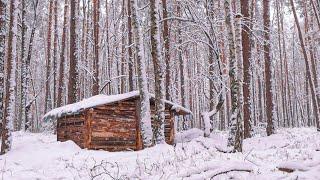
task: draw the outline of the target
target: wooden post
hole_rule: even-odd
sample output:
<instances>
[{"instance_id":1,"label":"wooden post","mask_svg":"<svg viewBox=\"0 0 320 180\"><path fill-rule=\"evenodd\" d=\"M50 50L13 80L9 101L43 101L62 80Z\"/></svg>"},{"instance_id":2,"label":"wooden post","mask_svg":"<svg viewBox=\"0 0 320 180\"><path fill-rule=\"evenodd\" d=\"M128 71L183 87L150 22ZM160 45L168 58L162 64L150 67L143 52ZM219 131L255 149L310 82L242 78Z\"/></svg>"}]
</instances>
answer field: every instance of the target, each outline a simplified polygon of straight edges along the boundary
<instances>
[{"instance_id":1,"label":"wooden post","mask_svg":"<svg viewBox=\"0 0 320 180\"><path fill-rule=\"evenodd\" d=\"M140 107L139 107L140 105L139 100L136 100L135 102L136 112L135 116L136 120L136 150L140 150L143 149L143 146L141 134L140 119L139 115Z\"/></svg>"},{"instance_id":2,"label":"wooden post","mask_svg":"<svg viewBox=\"0 0 320 180\"><path fill-rule=\"evenodd\" d=\"M92 131L92 122L94 114L94 111L92 107L91 109L90 109L86 112L85 123L86 133L84 133L85 144L85 148L91 149L91 145Z\"/></svg>"},{"instance_id":3,"label":"wooden post","mask_svg":"<svg viewBox=\"0 0 320 180\"><path fill-rule=\"evenodd\" d=\"M170 123L169 121L171 129L170 130L170 135L168 144L172 145L173 143L174 145L175 133L175 123L174 125L175 121L175 114L172 110L170 113Z\"/></svg>"}]
</instances>

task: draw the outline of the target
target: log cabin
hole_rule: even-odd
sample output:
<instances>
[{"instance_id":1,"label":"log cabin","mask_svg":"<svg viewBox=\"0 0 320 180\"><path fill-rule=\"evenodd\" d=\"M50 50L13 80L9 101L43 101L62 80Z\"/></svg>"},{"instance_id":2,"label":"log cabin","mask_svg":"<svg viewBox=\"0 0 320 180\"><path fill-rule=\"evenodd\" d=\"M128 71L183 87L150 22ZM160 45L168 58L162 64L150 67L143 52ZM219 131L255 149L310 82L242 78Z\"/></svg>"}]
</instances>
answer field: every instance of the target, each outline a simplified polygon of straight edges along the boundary
<instances>
[{"instance_id":1,"label":"log cabin","mask_svg":"<svg viewBox=\"0 0 320 180\"><path fill-rule=\"evenodd\" d=\"M56 122L57 141L62 141L73 140L79 147L89 149L113 151L139 150L143 149L140 125L139 120L140 100L139 91L134 91L128 93L108 96L100 94L83 100L79 102L54 109L44 116L44 120L47 121ZM166 100L165 103L165 139L168 144L174 144L175 134L175 127L176 123L179 119L187 117L189 120L192 114L188 109ZM155 102L154 95L150 94L150 104L152 118L155 114ZM153 125L153 118L150 119Z\"/></svg>"}]
</instances>

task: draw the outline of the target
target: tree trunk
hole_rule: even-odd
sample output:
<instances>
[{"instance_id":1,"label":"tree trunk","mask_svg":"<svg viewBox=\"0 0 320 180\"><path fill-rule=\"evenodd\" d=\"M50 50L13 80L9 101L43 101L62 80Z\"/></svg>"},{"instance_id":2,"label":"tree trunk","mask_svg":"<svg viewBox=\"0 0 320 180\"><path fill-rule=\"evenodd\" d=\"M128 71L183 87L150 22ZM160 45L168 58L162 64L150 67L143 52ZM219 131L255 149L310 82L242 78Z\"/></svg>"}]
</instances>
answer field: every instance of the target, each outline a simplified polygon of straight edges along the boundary
<instances>
[{"instance_id":1,"label":"tree trunk","mask_svg":"<svg viewBox=\"0 0 320 180\"><path fill-rule=\"evenodd\" d=\"M171 84L171 80L170 61L170 49L169 51L170 46L170 42L168 22L169 21L165 20L163 23L163 32L164 50L164 54L166 69L165 68L166 74L166 98L167 100L171 100L171 94L170 90ZM165 19L168 17L168 11L167 4L167 0L162 0L163 12L163 19Z\"/></svg>"},{"instance_id":2,"label":"tree trunk","mask_svg":"<svg viewBox=\"0 0 320 180\"><path fill-rule=\"evenodd\" d=\"M4 72L5 56L5 48L6 28L6 4L4 1L0 0L0 121L3 119L4 107L3 101L5 88L4 84L5 80L4 78L5 76Z\"/></svg>"},{"instance_id":3,"label":"tree trunk","mask_svg":"<svg viewBox=\"0 0 320 180\"><path fill-rule=\"evenodd\" d=\"M249 19L250 19L249 12L249 0L242 0L241 3L241 11L244 20L242 28L242 46L243 54L242 52L243 62L243 110L244 132L244 138L250 138L251 136L251 125L250 106L250 102L251 98L250 93L250 78L251 56L250 35L250 31L249 26L250 28Z\"/></svg>"},{"instance_id":4,"label":"tree trunk","mask_svg":"<svg viewBox=\"0 0 320 180\"><path fill-rule=\"evenodd\" d=\"M54 0L54 33L53 40L54 44L53 53L53 87L53 95L52 100L53 108L55 108L57 107L56 100L56 85L57 67L57 62L58 44L58 3L57 1L59 0Z\"/></svg>"},{"instance_id":5,"label":"tree trunk","mask_svg":"<svg viewBox=\"0 0 320 180\"><path fill-rule=\"evenodd\" d=\"M139 24L137 13L139 8L138 7L138 0L131 0L132 22L132 28L135 39L135 47L137 55L138 75L138 83L140 95L140 114L139 112L140 121L141 133L144 147L150 147L152 144L152 131L151 122L150 103L148 89L148 83L146 74L146 70L144 53L143 40L143 36L141 28Z\"/></svg>"},{"instance_id":6,"label":"tree trunk","mask_svg":"<svg viewBox=\"0 0 320 180\"><path fill-rule=\"evenodd\" d=\"M308 58L304 42L304 40L299 23L295 8L293 0L290 0L290 2L292 9L295 21L295 23L297 27L300 43L301 48L303 53L304 61L305 59L306 70L306 74L308 79L311 92L313 105L314 115L316 120L316 124L318 131L320 131L319 114L319 109L316 94L316 92L313 80L311 79L313 78L311 72Z\"/></svg>"},{"instance_id":7,"label":"tree trunk","mask_svg":"<svg viewBox=\"0 0 320 180\"><path fill-rule=\"evenodd\" d=\"M94 41L94 65L93 74L94 80L92 90L92 94L95 95L99 94L99 12L100 4L99 0L93 0L93 15Z\"/></svg>"},{"instance_id":8,"label":"tree trunk","mask_svg":"<svg viewBox=\"0 0 320 180\"><path fill-rule=\"evenodd\" d=\"M53 0L50 0L49 5L48 23L47 26L48 26L47 33L47 38L46 57L46 71L45 96L45 109L44 111L45 113L51 110L52 106L51 108L50 88L50 83L51 85L49 78L50 80L51 68L51 39L52 23L53 5Z\"/></svg>"},{"instance_id":9,"label":"tree trunk","mask_svg":"<svg viewBox=\"0 0 320 180\"><path fill-rule=\"evenodd\" d=\"M22 0L21 3L21 55L20 53L21 57L21 80L20 95L21 93L20 102L20 110L22 129L25 130L26 128L26 104L27 96L26 77L27 76L26 61L25 54L26 50L25 45L26 37L26 31L27 31L25 15L26 13L26 7L25 0Z\"/></svg>"},{"instance_id":10,"label":"tree trunk","mask_svg":"<svg viewBox=\"0 0 320 180\"><path fill-rule=\"evenodd\" d=\"M63 107L63 98L64 100L63 93L65 92L63 92L65 84L64 83L64 78L65 70L64 72L65 66L65 54L66 42L67 24L68 3L68 0L65 0L64 5L64 11L63 26L61 42L60 62L59 67L59 74L58 87L57 106L61 107L62 105Z\"/></svg>"},{"instance_id":11,"label":"tree trunk","mask_svg":"<svg viewBox=\"0 0 320 180\"><path fill-rule=\"evenodd\" d=\"M228 140L228 146L229 146L233 148L233 152L242 152L242 144L243 136L241 130L242 132L242 123L240 118L239 117L240 112L239 109L239 84L237 71L237 62L236 55L235 50L236 52L236 47L234 39L234 27L232 21L230 2L230 0L225 0L224 3L225 15L225 19L226 27L228 35L227 36L228 40L229 54L229 74L230 82L231 104L232 110L231 108L230 130ZM236 20L239 21L239 19ZM239 23L236 24L239 25Z\"/></svg>"},{"instance_id":12,"label":"tree trunk","mask_svg":"<svg viewBox=\"0 0 320 180\"><path fill-rule=\"evenodd\" d=\"M78 78L78 70L76 52L76 43L77 45L76 38L76 17L75 13L76 7L76 1L72 0L70 0L70 18L69 37L69 46L70 50L69 55L70 64L69 73L68 92L68 104L75 103L77 100L77 88L78 82L77 84Z\"/></svg>"},{"instance_id":13,"label":"tree trunk","mask_svg":"<svg viewBox=\"0 0 320 180\"><path fill-rule=\"evenodd\" d=\"M4 154L10 151L12 143L12 138L13 124L15 113L15 77L15 67L16 69L14 50L15 47L13 45L16 40L15 35L15 23L16 19L15 14L16 8L15 6L16 2L15 0L11 0L10 3L10 8L9 12L10 16L9 21L9 30L7 38L8 38L7 42L6 57L6 65L7 71L5 78L5 95L6 95L4 99L4 111L2 125L1 135L2 141L1 148L1 152L0 154Z\"/></svg>"},{"instance_id":14,"label":"tree trunk","mask_svg":"<svg viewBox=\"0 0 320 180\"><path fill-rule=\"evenodd\" d=\"M165 101L165 74L161 54L161 47L160 36L159 25L157 15L159 5L156 0L150 0L150 10L151 26L150 30L151 38L150 36L151 44L151 54L154 67L155 87L155 106L156 114L154 118L154 131L155 139L156 143L161 143L165 142L164 129L165 113L164 115L165 108L165 104L164 99Z\"/></svg>"},{"instance_id":15,"label":"tree trunk","mask_svg":"<svg viewBox=\"0 0 320 180\"><path fill-rule=\"evenodd\" d=\"M272 65L271 58L270 37L270 1L268 0L263 0L263 10L264 30L264 51L265 71L265 79L266 83L265 87L266 99L266 105L267 125L267 134L268 136L272 134L274 134L274 125L275 117L273 113L274 107L273 97L272 82Z\"/></svg>"},{"instance_id":16,"label":"tree trunk","mask_svg":"<svg viewBox=\"0 0 320 180\"><path fill-rule=\"evenodd\" d=\"M128 57L129 61L128 61L129 85L129 91L133 91L134 89L134 59L132 51L133 40L132 29L132 20L131 5L131 1L129 0L127 0L127 14L128 32Z\"/></svg>"}]
</instances>

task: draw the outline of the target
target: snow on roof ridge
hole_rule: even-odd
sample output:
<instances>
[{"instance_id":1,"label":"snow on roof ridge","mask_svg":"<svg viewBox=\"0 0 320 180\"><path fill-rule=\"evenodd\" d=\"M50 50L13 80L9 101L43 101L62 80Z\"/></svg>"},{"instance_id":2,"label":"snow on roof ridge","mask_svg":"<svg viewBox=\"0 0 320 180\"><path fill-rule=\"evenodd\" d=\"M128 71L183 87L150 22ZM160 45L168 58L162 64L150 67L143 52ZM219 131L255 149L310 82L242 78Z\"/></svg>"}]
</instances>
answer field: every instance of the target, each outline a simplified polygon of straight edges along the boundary
<instances>
[{"instance_id":1,"label":"snow on roof ridge","mask_svg":"<svg viewBox=\"0 0 320 180\"><path fill-rule=\"evenodd\" d=\"M78 102L59 107L50 111L44 115L44 119L52 117L60 117L65 114L70 114L74 113L90 108L105 104L109 104L115 102L127 99L134 97L139 96L139 91L132 91L127 93L114 95L107 95L101 94L86 98ZM192 114L193 113L189 110L175 103L165 100L165 103L172 105L171 109L177 111L177 112L182 111ZM150 97L154 98L153 94L149 93Z\"/></svg>"}]
</instances>

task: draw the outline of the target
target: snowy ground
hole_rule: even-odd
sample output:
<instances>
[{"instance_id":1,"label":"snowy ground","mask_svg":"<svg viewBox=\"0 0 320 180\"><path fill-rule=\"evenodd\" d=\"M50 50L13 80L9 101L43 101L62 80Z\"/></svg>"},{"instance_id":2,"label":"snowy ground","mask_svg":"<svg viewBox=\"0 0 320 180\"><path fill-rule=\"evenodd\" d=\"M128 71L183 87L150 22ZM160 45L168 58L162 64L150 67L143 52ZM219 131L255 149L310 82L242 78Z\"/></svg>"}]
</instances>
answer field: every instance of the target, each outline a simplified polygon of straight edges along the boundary
<instances>
[{"instance_id":1,"label":"snowy ground","mask_svg":"<svg viewBox=\"0 0 320 180\"><path fill-rule=\"evenodd\" d=\"M269 137L255 137L244 141L244 152L231 154L217 151L226 148L226 139L227 137L225 132L219 132L212 134L210 138L206 138L196 135L200 132L195 130L179 136L179 142L175 147L167 145L161 145L138 152L118 152L114 153L102 151L83 150L78 147L71 141L61 143L56 141L56 137L53 135L35 134L18 132L14 133L14 139L13 149L7 154L0 157L0 178L5 180L54 179L58 180L69 179L177 179L218 179L256 179L260 180L279 179L320 179L320 133L314 129L306 128L295 129L282 129L277 131L277 134ZM282 167L296 169L291 173L284 172L277 169Z\"/></svg>"}]
</instances>

